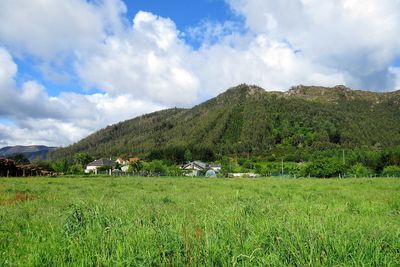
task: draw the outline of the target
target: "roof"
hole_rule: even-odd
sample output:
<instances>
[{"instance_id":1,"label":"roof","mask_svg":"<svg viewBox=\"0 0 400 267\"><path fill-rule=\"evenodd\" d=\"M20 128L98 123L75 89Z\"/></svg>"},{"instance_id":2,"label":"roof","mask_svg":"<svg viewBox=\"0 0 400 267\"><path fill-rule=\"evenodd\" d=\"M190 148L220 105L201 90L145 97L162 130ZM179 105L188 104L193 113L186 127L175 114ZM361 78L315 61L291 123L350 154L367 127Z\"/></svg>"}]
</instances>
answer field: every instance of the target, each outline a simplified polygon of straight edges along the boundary
<instances>
[{"instance_id":1,"label":"roof","mask_svg":"<svg viewBox=\"0 0 400 267\"><path fill-rule=\"evenodd\" d=\"M196 167L203 170L208 168L208 164L200 161L193 161L188 163L183 166L183 169L188 169L190 167L194 168L195 167Z\"/></svg>"},{"instance_id":2,"label":"roof","mask_svg":"<svg viewBox=\"0 0 400 267\"><path fill-rule=\"evenodd\" d=\"M113 161L108 159L98 159L100 160L96 160L88 164L87 166L102 166L106 165L115 166L116 164L117 163Z\"/></svg>"},{"instance_id":3,"label":"roof","mask_svg":"<svg viewBox=\"0 0 400 267\"><path fill-rule=\"evenodd\" d=\"M132 157L134 158L129 158L129 162L133 162L140 161L140 158L136 157Z\"/></svg>"},{"instance_id":4,"label":"roof","mask_svg":"<svg viewBox=\"0 0 400 267\"><path fill-rule=\"evenodd\" d=\"M209 167L212 168L221 168L221 165L217 164L209 164Z\"/></svg>"}]
</instances>

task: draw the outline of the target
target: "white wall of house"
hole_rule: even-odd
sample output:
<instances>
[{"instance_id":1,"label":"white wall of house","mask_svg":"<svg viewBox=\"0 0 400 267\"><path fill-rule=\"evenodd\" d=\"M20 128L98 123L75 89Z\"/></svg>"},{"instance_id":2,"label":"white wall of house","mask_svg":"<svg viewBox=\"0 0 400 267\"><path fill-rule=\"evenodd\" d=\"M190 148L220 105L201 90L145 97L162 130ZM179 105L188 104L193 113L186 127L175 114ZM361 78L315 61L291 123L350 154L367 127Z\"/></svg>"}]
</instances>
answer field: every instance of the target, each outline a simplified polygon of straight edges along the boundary
<instances>
[{"instance_id":1,"label":"white wall of house","mask_svg":"<svg viewBox=\"0 0 400 267\"><path fill-rule=\"evenodd\" d=\"M87 166L85 170L85 173L95 172L98 167L99 166Z\"/></svg>"}]
</instances>

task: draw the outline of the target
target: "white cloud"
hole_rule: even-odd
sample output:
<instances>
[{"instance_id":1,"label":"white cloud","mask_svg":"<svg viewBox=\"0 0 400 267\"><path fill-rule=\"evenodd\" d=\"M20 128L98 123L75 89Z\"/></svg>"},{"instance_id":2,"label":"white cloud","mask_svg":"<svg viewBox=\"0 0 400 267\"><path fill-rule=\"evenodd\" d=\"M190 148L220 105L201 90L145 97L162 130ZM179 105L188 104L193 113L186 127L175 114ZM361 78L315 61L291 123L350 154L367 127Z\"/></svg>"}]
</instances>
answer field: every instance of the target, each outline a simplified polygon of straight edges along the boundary
<instances>
[{"instance_id":1,"label":"white cloud","mask_svg":"<svg viewBox=\"0 0 400 267\"><path fill-rule=\"evenodd\" d=\"M0 48L0 86L5 87L5 86L9 86L12 82L12 80L17 71L17 66L14 62L11 55L9 54L7 50L1 47Z\"/></svg>"},{"instance_id":2,"label":"white cloud","mask_svg":"<svg viewBox=\"0 0 400 267\"><path fill-rule=\"evenodd\" d=\"M269 90L285 90L296 84L312 84L328 86L342 84L361 89L390 90L400 87L400 70L390 66L400 54L400 0L329 0L325 1L311 0L226 0L236 12L244 17L247 28L240 27L240 22L227 21L220 23L204 21L186 33L181 33L172 20L147 12L139 12L130 23L126 18L126 5L120 0L98 0L94 1L76 0L65 1L61 0L15 0L0 2L0 45L7 48L0 48L0 117L12 119L13 125L0 125L0 143L26 143L69 144L106 125L169 106L188 106L198 103L240 83L257 84ZM45 79L60 82L73 79L86 87L98 89L101 93L96 94L72 93L60 92L56 97L50 97L47 90L37 79L29 80L20 79L13 57L24 60L34 68L39 69ZM200 44L200 49L195 49L182 38L187 33Z\"/></svg>"},{"instance_id":3,"label":"white cloud","mask_svg":"<svg viewBox=\"0 0 400 267\"><path fill-rule=\"evenodd\" d=\"M101 48L81 58L77 68L80 77L89 86L101 88L113 95L121 93L126 93L141 99L148 99L169 105L189 105L213 96L230 87L245 82L259 85L269 90L285 90L294 84L307 83L325 85L334 85L344 83L346 74L335 69L314 63L303 56L294 52L287 44L269 39L265 34L251 35L241 35L231 30L233 26L229 23L217 26L216 31L208 30L210 36L198 52L187 45L179 38L180 34L171 20L159 17L147 12L139 12L134 18L132 27L123 34L109 37ZM216 43L212 43L209 39L219 33L223 34ZM197 29L191 29L192 33L197 34L199 30L213 25L206 24Z\"/></svg>"},{"instance_id":4,"label":"white cloud","mask_svg":"<svg viewBox=\"0 0 400 267\"><path fill-rule=\"evenodd\" d=\"M395 90L400 90L400 67L393 67L389 68L390 73L395 77L395 82L396 80L395 86Z\"/></svg>"},{"instance_id":5,"label":"white cloud","mask_svg":"<svg viewBox=\"0 0 400 267\"><path fill-rule=\"evenodd\" d=\"M108 125L140 115L165 108L152 102L135 99L131 95L123 94L112 96L108 94L100 94L87 95L72 93L62 93L56 97L50 97L43 86L35 81L24 82L19 89L14 80L17 71L17 67L7 50L0 48L0 116L12 119L12 125L5 125L0 123L0 141L1 145L14 144L34 144L57 145L66 145L76 141L97 130Z\"/></svg>"},{"instance_id":6,"label":"white cloud","mask_svg":"<svg viewBox=\"0 0 400 267\"><path fill-rule=\"evenodd\" d=\"M178 104L184 105L195 101L198 97L199 83L198 79L187 63L187 59L191 57L191 51L178 37L179 33L171 20L158 17L148 12L139 12L134 18L132 27L127 29L124 33L117 36L109 36L99 50L95 50L83 57L77 65L77 70L82 80L89 86L101 88L113 95L125 93L140 99L150 99L159 103Z\"/></svg>"},{"instance_id":7,"label":"white cloud","mask_svg":"<svg viewBox=\"0 0 400 267\"><path fill-rule=\"evenodd\" d=\"M371 89L393 89L393 80L389 74L388 68L400 53L400 39L398 38L400 26L400 1L386 0L340 0L336 1L300 0L289 1L255 0L228 0L235 11L245 17L247 25L253 33L264 34L273 39L284 42L289 42L295 49L299 49L306 58L314 62L349 73L347 84L358 88Z\"/></svg>"},{"instance_id":8,"label":"white cloud","mask_svg":"<svg viewBox=\"0 0 400 267\"><path fill-rule=\"evenodd\" d=\"M19 52L23 54L27 53L41 59L52 60L61 56L67 56L73 53L78 53L82 50L90 49L95 46L105 38L107 34L121 31L123 24L120 15L126 11L125 5L119 0L86 1L80 0L32 0L28 1L22 0L13 0L11 1L1 1L0 6L0 42L5 45L15 53Z\"/></svg>"},{"instance_id":9,"label":"white cloud","mask_svg":"<svg viewBox=\"0 0 400 267\"><path fill-rule=\"evenodd\" d=\"M213 96L217 92L223 91L227 88L242 83L257 84L268 90L285 90L296 84L304 83L325 85L340 84L344 82L346 74L340 72L334 69L329 68L313 63L300 54L295 53L292 49L285 44L275 41L269 41L265 35L258 35L254 39L246 40L239 39L232 41L228 36L228 41L214 45L204 50L200 50L194 64L198 69L199 76L202 77L202 88L209 88L209 96ZM245 45L239 45L245 43Z\"/></svg>"}]
</instances>

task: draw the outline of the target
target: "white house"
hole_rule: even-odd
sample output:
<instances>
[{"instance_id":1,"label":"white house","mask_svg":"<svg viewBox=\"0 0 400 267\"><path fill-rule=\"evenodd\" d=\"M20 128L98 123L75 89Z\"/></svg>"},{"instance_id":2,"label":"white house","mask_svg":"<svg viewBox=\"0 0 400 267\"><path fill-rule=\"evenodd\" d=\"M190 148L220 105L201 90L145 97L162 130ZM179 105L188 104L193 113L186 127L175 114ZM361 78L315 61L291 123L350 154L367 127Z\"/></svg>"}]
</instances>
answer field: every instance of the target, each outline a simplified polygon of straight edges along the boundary
<instances>
[{"instance_id":1,"label":"white house","mask_svg":"<svg viewBox=\"0 0 400 267\"><path fill-rule=\"evenodd\" d=\"M92 172L96 172L99 167L106 166L111 166L113 169L116 165L116 162L113 161L109 159L98 159L100 160L96 160L90 163L86 166L85 172L88 173Z\"/></svg>"},{"instance_id":2,"label":"white house","mask_svg":"<svg viewBox=\"0 0 400 267\"><path fill-rule=\"evenodd\" d=\"M204 171L211 170L217 173L221 171L221 167L220 165L210 164L200 161L194 161L186 164L181 167L184 170L191 171L193 172L186 174L189 176L198 176L200 172L200 171Z\"/></svg>"},{"instance_id":3,"label":"white house","mask_svg":"<svg viewBox=\"0 0 400 267\"><path fill-rule=\"evenodd\" d=\"M118 158L116 161L117 163L121 165L125 165L129 164L129 161L122 158Z\"/></svg>"},{"instance_id":4,"label":"white house","mask_svg":"<svg viewBox=\"0 0 400 267\"><path fill-rule=\"evenodd\" d=\"M182 166L182 169L187 170L191 170L200 171L208 169L209 164L199 161L192 161L194 162L190 162Z\"/></svg>"}]
</instances>

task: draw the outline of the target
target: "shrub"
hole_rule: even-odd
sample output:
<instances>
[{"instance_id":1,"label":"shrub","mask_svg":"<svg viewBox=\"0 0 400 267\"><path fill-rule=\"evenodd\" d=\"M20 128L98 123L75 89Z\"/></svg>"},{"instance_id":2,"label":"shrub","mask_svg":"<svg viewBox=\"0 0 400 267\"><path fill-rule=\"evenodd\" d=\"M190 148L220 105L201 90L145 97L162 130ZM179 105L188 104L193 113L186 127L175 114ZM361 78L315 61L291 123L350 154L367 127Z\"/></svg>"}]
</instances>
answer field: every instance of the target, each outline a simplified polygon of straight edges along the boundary
<instances>
[{"instance_id":1,"label":"shrub","mask_svg":"<svg viewBox=\"0 0 400 267\"><path fill-rule=\"evenodd\" d=\"M162 176L167 174L168 167L165 165L163 161L159 160L154 160L147 165L145 170L149 172L154 175L160 175Z\"/></svg>"},{"instance_id":2,"label":"shrub","mask_svg":"<svg viewBox=\"0 0 400 267\"><path fill-rule=\"evenodd\" d=\"M83 169L82 165L78 164L73 164L75 165L71 165L68 170L68 173L71 174L77 175L82 174L84 173L84 169Z\"/></svg>"},{"instance_id":3,"label":"shrub","mask_svg":"<svg viewBox=\"0 0 400 267\"><path fill-rule=\"evenodd\" d=\"M384 167L382 174L384 176L389 176L400 177L400 167L395 165L391 165L393 166L388 166Z\"/></svg>"},{"instance_id":4,"label":"shrub","mask_svg":"<svg viewBox=\"0 0 400 267\"><path fill-rule=\"evenodd\" d=\"M346 169L344 164L337 160L333 159L325 159L323 160L317 160L309 164L303 169L302 174L304 176L310 176L320 178L327 178L337 176L344 173Z\"/></svg>"},{"instance_id":5,"label":"shrub","mask_svg":"<svg viewBox=\"0 0 400 267\"><path fill-rule=\"evenodd\" d=\"M356 163L358 164L353 165L350 169L348 173L349 174L353 176L362 177L366 177L370 175L371 173L370 169L369 169L366 167L361 163Z\"/></svg>"}]
</instances>

